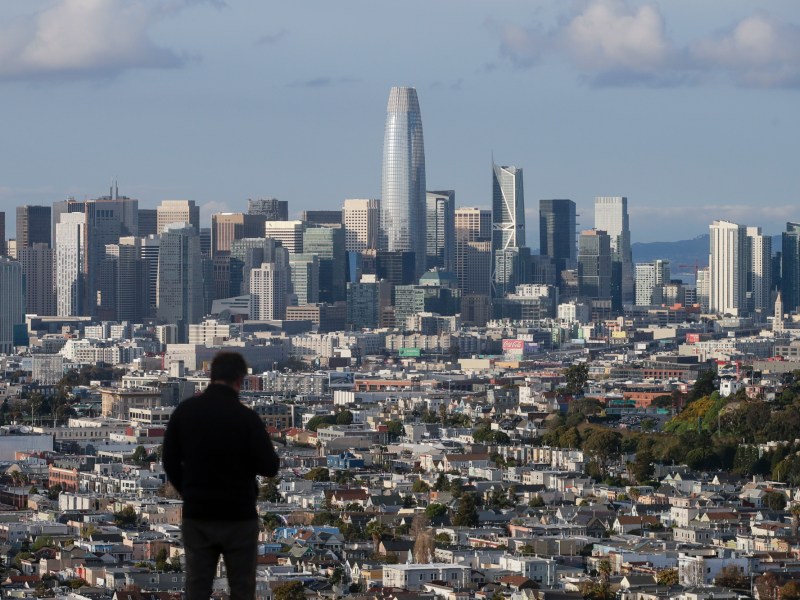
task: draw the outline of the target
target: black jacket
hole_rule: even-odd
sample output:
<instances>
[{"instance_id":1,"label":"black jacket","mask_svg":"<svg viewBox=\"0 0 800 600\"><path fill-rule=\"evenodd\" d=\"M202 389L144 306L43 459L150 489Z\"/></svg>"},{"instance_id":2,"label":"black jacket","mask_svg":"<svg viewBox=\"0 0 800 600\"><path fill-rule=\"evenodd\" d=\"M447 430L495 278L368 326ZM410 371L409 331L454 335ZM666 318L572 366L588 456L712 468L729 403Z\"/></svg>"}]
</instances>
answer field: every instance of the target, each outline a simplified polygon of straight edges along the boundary
<instances>
[{"instance_id":1,"label":"black jacket","mask_svg":"<svg viewBox=\"0 0 800 600\"><path fill-rule=\"evenodd\" d=\"M183 516L190 519L209 520L243 520L257 517L255 505L257 496L256 475L275 476L279 468L279 460L265 427L259 416L240 402L236 390L226 385L210 384L203 394L181 402L172 415L168 424L163 447L163 463L168 479L184 499Z\"/></svg>"}]
</instances>

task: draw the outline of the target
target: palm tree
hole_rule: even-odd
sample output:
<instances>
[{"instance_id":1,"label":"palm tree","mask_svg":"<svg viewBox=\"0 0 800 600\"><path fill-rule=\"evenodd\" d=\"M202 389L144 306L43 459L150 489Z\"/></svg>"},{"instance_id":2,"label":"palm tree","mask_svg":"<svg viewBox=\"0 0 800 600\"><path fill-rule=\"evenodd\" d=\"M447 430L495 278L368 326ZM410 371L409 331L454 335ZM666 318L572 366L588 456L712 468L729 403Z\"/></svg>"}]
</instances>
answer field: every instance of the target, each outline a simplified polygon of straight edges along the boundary
<instances>
[{"instance_id":1,"label":"palm tree","mask_svg":"<svg viewBox=\"0 0 800 600\"><path fill-rule=\"evenodd\" d=\"M388 532L387 527L377 519L375 519L368 524L365 529L366 533L372 537L374 554L378 553L381 540Z\"/></svg>"}]
</instances>

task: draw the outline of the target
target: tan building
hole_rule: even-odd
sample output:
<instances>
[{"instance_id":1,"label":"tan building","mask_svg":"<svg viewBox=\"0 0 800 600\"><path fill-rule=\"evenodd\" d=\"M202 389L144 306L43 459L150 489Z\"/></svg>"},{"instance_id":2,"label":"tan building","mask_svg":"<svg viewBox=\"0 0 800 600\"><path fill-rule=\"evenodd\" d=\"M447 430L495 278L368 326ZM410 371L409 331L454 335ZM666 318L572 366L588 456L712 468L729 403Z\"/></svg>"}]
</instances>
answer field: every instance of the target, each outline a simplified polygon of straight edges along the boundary
<instances>
[{"instance_id":1,"label":"tan building","mask_svg":"<svg viewBox=\"0 0 800 600\"><path fill-rule=\"evenodd\" d=\"M155 408L160 407L162 402L160 390L144 389L115 389L107 388L101 390L101 404L102 416L119 419L129 419L130 415L129 411L133 408Z\"/></svg>"}]
</instances>

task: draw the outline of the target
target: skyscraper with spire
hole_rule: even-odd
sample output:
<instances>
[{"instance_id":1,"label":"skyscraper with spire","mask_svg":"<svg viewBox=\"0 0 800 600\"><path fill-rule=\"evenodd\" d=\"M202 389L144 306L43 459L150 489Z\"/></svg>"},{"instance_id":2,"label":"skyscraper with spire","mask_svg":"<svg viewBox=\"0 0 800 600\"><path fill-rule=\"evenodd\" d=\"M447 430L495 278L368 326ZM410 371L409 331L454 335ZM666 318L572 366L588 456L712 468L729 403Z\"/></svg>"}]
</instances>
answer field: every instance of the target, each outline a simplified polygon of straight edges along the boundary
<instances>
[{"instance_id":1,"label":"skyscraper with spire","mask_svg":"<svg viewBox=\"0 0 800 600\"><path fill-rule=\"evenodd\" d=\"M408 87L393 87L390 92L387 109L383 154L381 211L379 244L381 250L392 252L410 251L415 253L415 270L418 278L425 271L426 259L426 185L424 143L421 116L416 90Z\"/></svg>"}]
</instances>

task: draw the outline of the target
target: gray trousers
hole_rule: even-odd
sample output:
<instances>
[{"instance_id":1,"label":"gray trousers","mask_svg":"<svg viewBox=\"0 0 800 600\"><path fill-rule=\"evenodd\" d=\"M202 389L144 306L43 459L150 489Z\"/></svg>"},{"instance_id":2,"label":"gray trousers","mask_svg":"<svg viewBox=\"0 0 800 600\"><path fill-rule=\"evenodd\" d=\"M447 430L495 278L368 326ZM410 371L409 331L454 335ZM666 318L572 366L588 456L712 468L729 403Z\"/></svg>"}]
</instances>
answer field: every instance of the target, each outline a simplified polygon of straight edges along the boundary
<instances>
[{"instance_id":1,"label":"gray trousers","mask_svg":"<svg viewBox=\"0 0 800 600\"><path fill-rule=\"evenodd\" d=\"M252 600L255 595L255 578L257 559L257 542L260 524L258 519L239 521L204 521L192 519L183 519L182 531L186 562L186 600L208 600L211 594L213 581L220 555L224 558L230 590L230 600Z\"/></svg>"}]
</instances>

